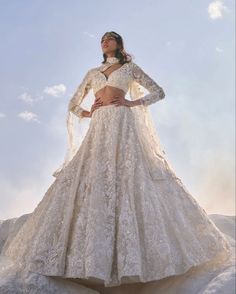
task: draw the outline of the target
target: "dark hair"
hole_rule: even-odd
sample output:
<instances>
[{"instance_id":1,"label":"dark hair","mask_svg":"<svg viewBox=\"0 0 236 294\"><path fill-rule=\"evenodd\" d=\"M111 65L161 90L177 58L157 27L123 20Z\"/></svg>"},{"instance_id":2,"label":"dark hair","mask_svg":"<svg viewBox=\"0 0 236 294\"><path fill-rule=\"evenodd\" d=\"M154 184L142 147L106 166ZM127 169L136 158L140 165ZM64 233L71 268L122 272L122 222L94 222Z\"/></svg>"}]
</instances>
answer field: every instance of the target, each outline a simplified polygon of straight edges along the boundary
<instances>
[{"instance_id":1,"label":"dark hair","mask_svg":"<svg viewBox=\"0 0 236 294\"><path fill-rule=\"evenodd\" d=\"M131 61L132 61L132 56L125 51L124 47L124 43L122 37L117 33L113 31L109 31L104 34L101 39L102 41L102 38L108 35L109 36L111 36L115 38L117 43L119 46L120 47L116 49L115 56L116 57L119 59L119 63L122 64L127 63ZM102 63L105 63L107 58L106 54L104 52L103 55L104 61L103 59Z\"/></svg>"}]
</instances>

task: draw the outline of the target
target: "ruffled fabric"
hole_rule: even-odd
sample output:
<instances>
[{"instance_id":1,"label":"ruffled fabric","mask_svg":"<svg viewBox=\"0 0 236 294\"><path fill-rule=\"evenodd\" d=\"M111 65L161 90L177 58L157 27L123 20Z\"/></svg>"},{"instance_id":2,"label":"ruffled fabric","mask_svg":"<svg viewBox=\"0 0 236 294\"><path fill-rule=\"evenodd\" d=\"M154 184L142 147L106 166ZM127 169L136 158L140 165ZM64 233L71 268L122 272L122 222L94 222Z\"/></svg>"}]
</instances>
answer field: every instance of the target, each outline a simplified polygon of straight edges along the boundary
<instances>
[{"instance_id":1,"label":"ruffled fabric","mask_svg":"<svg viewBox=\"0 0 236 294\"><path fill-rule=\"evenodd\" d=\"M147 155L141 144L132 109L125 106L106 105L94 111L88 130L77 153L67 166L62 170L49 188L41 201L10 244L6 244L3 254L11 258L26 270L49 276L60 276L66 278L96 279L108 287L130 282L144 282L156 280L173 275L182 274L192 267L208 262L215 261L222 262L228 259L231 253L230 245L223 235L168 165L167 161L154 163L157 174L163 176L154 179L150 171Z\"/></svg>"}]
</instances>

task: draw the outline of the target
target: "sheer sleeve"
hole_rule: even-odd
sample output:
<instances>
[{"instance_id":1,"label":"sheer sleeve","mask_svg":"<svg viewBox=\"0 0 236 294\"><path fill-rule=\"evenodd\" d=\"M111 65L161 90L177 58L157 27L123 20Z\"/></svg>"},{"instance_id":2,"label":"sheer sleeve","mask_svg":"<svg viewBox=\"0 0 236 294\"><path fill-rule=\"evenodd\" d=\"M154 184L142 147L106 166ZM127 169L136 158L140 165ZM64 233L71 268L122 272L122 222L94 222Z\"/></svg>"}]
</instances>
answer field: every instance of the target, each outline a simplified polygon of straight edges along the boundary
<instances>
[{"instance_id":1,"label":"sheer sleeve","mask_svg":"<svg viewBox=\"0 0 236 294\"><path fill-rule=\"evenodd\" d=\"M145 72L140 68L137 64L133 63L132 70L132 76L134 80L149 91L149 94L146 95L142 97L141 98L143 105L149 105L158 101L159 100L163 99L165 96L165 94L162 88Z\"/></svg>"},{"instance_id":2,"label":"sheer sleeve","mask_svg":"<svg viewBox=\"0 0 236 294\"><path fill-rule=\"evenodd\" d=\"M85 97L87 95L91 88L91 70L89 70L84 77L81 83L80 84L77 88L69 103L68 107L68 111L70 111L81 119L82 117L83 119L82 112L84 110L80 105Z\"/></svg>"}]
</instances>

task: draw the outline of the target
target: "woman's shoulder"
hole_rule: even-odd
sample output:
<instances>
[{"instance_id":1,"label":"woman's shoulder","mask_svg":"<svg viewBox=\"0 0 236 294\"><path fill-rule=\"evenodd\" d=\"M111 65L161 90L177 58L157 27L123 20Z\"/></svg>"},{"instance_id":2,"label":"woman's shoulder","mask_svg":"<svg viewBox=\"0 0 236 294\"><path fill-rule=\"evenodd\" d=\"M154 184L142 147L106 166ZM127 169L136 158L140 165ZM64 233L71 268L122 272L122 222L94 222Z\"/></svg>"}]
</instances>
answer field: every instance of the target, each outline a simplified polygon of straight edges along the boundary
<instances>
[{"instance_id":1,"label":"woman's shoulder","mask_svg":"<svg viewBox=\"0 0 236 294\"><path fill-rule=\"evenodd\" d=\"M91 74L97 70L98 68L99 67L95 67L88 69L87 73L90 74Z\"/></svg>"},{"instance_id":2,"label":"woman's shoulder","mask_svg":"<svg viewBox=\"0 0 236 294\"><path fill-rule=\"evenodd\" d=\"M132 73L136 72L140 72L138 71L142 70L141 66L137 64L137 62L132 60L130 61L129 62L129 67Z\"/></svg>"},{"instance_id":3,"label":"woman's shoulder","mask_svg":"<svg viewBox=\"0 0 236 294\"><path fill-rule=\"evenodd\" d=\"M132 61L130 63L132 64L130 66L135 69L137 69L138 67L138 69L142 67L136 62Z\"/></svg>"},{"instance_id":4,"label":"woman's shoulder","mask_svg":"<svg viewBox=\"0 0 236 294\"><path fill-rule=\"evenodd\" d=\"M101 65L93 67L88 70L88 73L91 75L95 73L103 68L103 65Z\"/></svg>"},{"instance_id":5,"label":"woman's shoulder","mask_svg":"<svg viewBox=\"0 0 236 294\"><path fill-rule=\"evenodd\" d=\"M87 69L86 73L85 71L84 79L91 79L95 71L97 71L97 67L94 67L92 68Z\"/></svg>"}]
</instances>

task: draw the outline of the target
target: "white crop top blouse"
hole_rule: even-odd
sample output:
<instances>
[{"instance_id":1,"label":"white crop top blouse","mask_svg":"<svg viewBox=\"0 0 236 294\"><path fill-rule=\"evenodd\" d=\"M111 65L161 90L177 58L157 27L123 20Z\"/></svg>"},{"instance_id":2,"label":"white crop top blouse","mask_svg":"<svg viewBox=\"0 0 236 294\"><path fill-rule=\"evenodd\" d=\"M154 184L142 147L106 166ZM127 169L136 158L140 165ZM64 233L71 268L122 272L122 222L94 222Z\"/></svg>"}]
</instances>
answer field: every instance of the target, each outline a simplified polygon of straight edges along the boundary
<instances>
[{"instance_id":1,"label":"white crop top blouse","mask_svg":"<svg viewBox=\"0 0 236 294\"><path fill-rule=\"evenodd\" d=\"M113 70L107 78L102 71L103 71L113 64L118 63L119 59L115 57L108 57L105 64L103 64L100 66L89 70L84 77L70 101L68 106L68 110L72 112L79 117L82 118L82 111L84 110L80 105L85 97L92 88L94 95L101 89L108 85L114 87L118 88L122 90L127 94L128 91L132 82L135 81L145 88L150 92L141 98L142 104L145 105L149 105L165 97L165 94L162 88L146 73L141 69L138 65L131 61L124 64L120 68Z\"/></svg>"}]
</instances>

